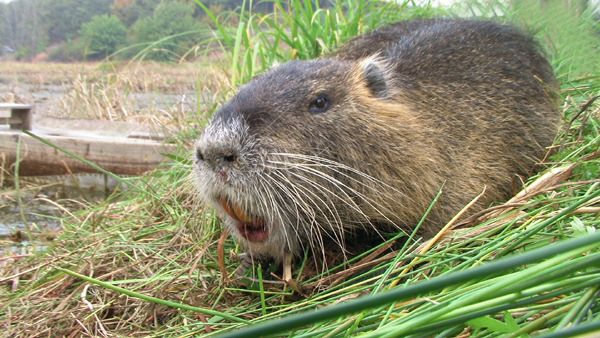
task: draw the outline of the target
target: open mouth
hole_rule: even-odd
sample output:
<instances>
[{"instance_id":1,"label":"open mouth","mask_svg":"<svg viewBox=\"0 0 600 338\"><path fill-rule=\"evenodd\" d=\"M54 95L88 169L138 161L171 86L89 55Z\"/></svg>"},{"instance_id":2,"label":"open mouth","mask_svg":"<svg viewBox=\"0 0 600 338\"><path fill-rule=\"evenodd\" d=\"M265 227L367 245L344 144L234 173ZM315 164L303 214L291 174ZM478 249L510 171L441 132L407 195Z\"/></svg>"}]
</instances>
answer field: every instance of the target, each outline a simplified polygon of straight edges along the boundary
<instances>
[{"instance_id":1,"label":"open mouth","mask_svg":"<svg viewBox=\"0 0 600 338\"><path fill-rule=\"evenodd\" d=\"M238 205L230 202L224 198L220 198L221 205L229 216L238 222L237 228L242 237L251 242L264 242L268 237L268 232L263 219L256 217L251 217Z\"/></svg>"}]
</instances>

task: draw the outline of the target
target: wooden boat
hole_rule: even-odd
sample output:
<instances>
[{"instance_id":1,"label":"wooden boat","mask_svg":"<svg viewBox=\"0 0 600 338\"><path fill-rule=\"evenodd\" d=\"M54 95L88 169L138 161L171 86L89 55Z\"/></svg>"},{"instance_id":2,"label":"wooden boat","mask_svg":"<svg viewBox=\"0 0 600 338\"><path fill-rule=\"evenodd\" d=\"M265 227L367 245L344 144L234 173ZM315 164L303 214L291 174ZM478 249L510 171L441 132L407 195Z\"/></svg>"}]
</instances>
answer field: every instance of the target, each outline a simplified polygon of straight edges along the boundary
<instances>
[{"instance_id":1,"label":"wooden boat","mask_svg":"<svg viewBox=\"0 0 600 338\"><path fill-rule=\"evenodd\" d=\"M18 104L0 104L0 159L2 167L9 171L14 170L16 161L19 160L19 174L24 176L47 175L57 175L73 173L93 173L99 171L75 157L79 157L115 174L124 175L138 175L154 168L166 159L165 155L173 152L176 145L166 143L162 131L153 129L147 126L127 122L43 117L33 116L33 106ZM28 130L33 136L22 131Z\"/></svg>"}]
</instances>

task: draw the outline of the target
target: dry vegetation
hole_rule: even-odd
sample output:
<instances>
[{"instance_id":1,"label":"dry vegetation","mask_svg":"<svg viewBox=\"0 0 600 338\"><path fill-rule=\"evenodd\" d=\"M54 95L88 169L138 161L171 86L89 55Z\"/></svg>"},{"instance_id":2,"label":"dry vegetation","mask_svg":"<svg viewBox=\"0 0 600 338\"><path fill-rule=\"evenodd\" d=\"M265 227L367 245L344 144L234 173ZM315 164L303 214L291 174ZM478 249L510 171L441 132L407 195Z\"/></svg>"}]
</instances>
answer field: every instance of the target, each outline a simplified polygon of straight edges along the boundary
<instances>
[{"instance_id":1,"label":"dry vegetation","mask_svg":"<svg viewBox=\"0 0 600 338\"><path fill-rule=\"evenodd\" d=\"M0 87L4 92L0 100L11 102L36 103L39 114L61 117L129 121L157 124L176 128L180 130L189 129L187 122L198 120L197 114L208 114L213 111L219 95L227 92L227 70L216 62L203 63L160 64L152 62L63 64L64 63L29 63L5 62L0 64ZM206 120L207 116L203 115L199 120ZM40 92L46 95L41 97L36 96Z\"/></svg>"},{"instance_id":2,"label":"dry vegetation","mask_svg":"<svg viewBox=\"0 0 600 338\"><path fill-rule=\"evenodd\" d=\"M457 273L467 273L511 255L526 257L537 248L552 248L553 243L595 236L600 225L600 100L596 100L600 86L597 76L570 78L563 74L564 127L555 144L559 154L545 160L549 168L530 180L526 190L507 203L495 206L477 218L451 225L430 247L410 243L389 255L383 245L319 276L310 259L297 263L294 274L304 295L298 295L277 282L281 272L271 265L253 269L251 278L265 283L253 283L235 278L240 250L231 239L225 239L213 214L197 204L187 153L175 154L175 162L143 177L123 180L132 187L126 191L116 191L105 201L80 202L81 211L64 209L59 221L63 230L57 237L44 238L23 250L4 251L0 265L0 335L9 337L86 336L114 337L119 336L188 336L213 334L251 323L269 323L270 319L348 303L360 296L381 295L386 289L399 290L443 280ZM442 283L442 287L419 292L393 303L389 300L320 322L304 323L298 331L287 330L299 336L389 335L399 334L455 336L514 336L558 332L587 325L600 331L598 295L600 291L599 243L572 250L548 254L542 262L500 267L502 273L472 276L461 284ZM0 64L0 77L20 84L55 84L69 88L62 99L66 109L86 111L93 118L138 120L128 102L134 92L171 93L189 89L197 91L197 107L171 108L145 115L147 119L174 126L182 131L180 142L189 144L209 113L231 93L229 72L235 67L193 64L167 65L147 63L126 65ZM385 273L381 276L368 273L372 268ZM48 203L63 204L60 199L48 199Z\"/></svg>"},{"instance_id":3,"label":"dry vegetation","mask_svg":"<svg viewBox=\"0 0 600 338\"><path fill-rule=\"evenodd\" d=\"M159 90L164 93L168 93L173 90L189 89L194 90L198 82L199 76L202 72L202 66L196 63L164 64L150 62L142 63L133 62L115 63L35 63L16 62L0 62L1 82L10 83L16 86L25 83L39 86L50 85L70 85L73 79L83 75L94 81L110 81L110 76L117 76L125 80L130 88L142 92Z\"/></svg>"}]
</instances>

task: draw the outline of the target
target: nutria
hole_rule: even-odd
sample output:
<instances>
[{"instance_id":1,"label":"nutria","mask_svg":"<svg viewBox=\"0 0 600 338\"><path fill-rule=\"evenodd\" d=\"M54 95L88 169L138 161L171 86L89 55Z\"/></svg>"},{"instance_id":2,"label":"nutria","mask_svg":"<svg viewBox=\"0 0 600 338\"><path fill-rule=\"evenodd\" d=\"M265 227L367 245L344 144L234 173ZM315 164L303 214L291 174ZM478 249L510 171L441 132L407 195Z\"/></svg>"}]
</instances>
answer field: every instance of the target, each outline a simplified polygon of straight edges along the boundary
<instances>
[{"instance_id":1,"label":"nutria","mask_svg":"<svg viewBox=\"0 0 600 338\"><path fill-rule=\"evenodd\" d=\"M470 212L478 211L495 201L505 201L514 190L514 184L530 174L553 141L557 130L556 81L551 67L530 37L511 26L487 21L456 19L427 19L395 23L350 40L335 53L316 60L291 62L279 65L249 81L231 100L218 109L197 141L194 165L201 197L213 206L236 238L253 257L280 260L286 255L299 253L306 247L323 252L325 239L343 248L348 237L360 231L375 233L412 231L442 186L443 192L420 230L422 237L431 236L486 187L485 194Z\"/></svg>"}]
</instances>

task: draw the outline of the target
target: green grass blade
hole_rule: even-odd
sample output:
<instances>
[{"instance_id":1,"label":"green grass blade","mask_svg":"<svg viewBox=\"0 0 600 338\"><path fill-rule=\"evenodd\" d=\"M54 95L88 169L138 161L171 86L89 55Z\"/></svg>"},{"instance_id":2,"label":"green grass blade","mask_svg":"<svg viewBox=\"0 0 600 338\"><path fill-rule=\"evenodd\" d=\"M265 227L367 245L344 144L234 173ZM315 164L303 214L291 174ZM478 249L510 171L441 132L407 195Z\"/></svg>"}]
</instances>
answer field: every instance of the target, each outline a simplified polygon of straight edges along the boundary
<instances>
[{"instance_id":1,"label":"green grass blade","mask_svg":"<svg viewBox=\"0 0 600 338\"><path fill-rule=\"evenodd\" d=\"M223 335L223 337L237 337L241 334L248 336L259 336L278 333L311 324L337 318L368 309L396 302L443 289L453 285L467 282L471 280L500 274L526 264L531 264L554 256L558 253L569 253L574 256L593 249L600 247L600 231L586 236L560 242L522 254L504 258L467 270L448 274L423 282L417 283L353 301L339 304L322 309L254 325L246 328ZM398 332L399 328L395 328L394 332Z\"/></svg>"}]
</instances>

